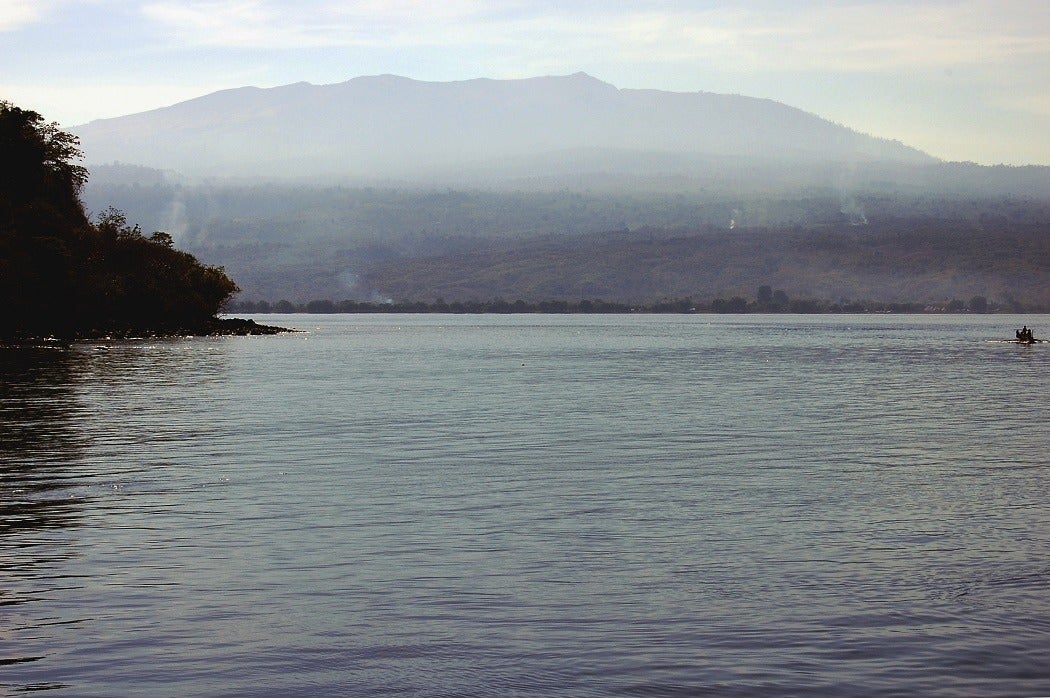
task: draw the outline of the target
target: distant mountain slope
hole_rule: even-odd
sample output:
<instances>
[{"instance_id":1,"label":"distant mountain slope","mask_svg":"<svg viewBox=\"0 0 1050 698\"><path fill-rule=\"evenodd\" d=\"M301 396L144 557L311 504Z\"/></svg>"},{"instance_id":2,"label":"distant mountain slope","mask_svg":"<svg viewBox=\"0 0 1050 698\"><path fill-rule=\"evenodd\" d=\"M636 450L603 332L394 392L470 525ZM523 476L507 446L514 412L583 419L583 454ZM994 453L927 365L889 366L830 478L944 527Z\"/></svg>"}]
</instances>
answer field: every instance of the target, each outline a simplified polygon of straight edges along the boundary
<instances>
[{"instance_id":1,"label":"distant mountain slope","mask_svg":"<svg viewBox=\"0 0 1050 698\"><path fill-rule=\"evenodd\" d=\"M375 297L403 300L450 301L505 299L530 301L594 299L643 304L666 298L754 297L755 289L764 283L786 290L793 297L935 303L981 295L1014 307L1050 308L1050 241L1045 224L1019 223L1003 220L978 224L923 218L904 218L857 226L839 224L817 229L673 230L650 229L513 241L490 241L458 254L386 260L372 265L361 276L360 285L373 290Z\"/></svg>"},{"instance_id":2,"label":"distant mountain slope","mask_svg":"<svg viewBox=\"0 0 1050 698\"><path fill-rule=\"evenodd\" d=\"M287 300L397 298L470 297L552 297L557 293L607 293L607 299L653 300L665 296L752 292L761 283L776 283L795 294L936 300L945 295L968 298L975 294L1006 301L1007 295L1041 307L1050 307L1047 244L1050 240L1050 196L960 196L919 188L912 194L873 192L853 194L830 188L783 196L718 195L708 191L634 192L528 191L324 187L270 183L213 185L168 183L161 172L126 166L97 168L82 195L87 210L97 212L115 204L149 231L165 230L184 248L209 264L223 265L241 287L243 299ZM830 231L851 239L885 230L914 230L906 245L889 241L880 256L910 269L908 281L882 267L877 273L848 264L846 259L814 267L813 275L772 276L767 262L773 249L799 231ZM696 270L676 276L650 275L651 286L644 288L630 278L645 268L641 260L665 257L667 265L681 264L684 252L672 246L625 245L639 241L627 231L704 231L707 236L764 241L748 249L709 257L725 266L721 282L701 281ZM995 261L990 270L964 259L945 265L941 254L909 256L908 250L921 250L924 235L955 255L971 255L976 248ZM1020 244L1012 235L1024 228L1043 240L1043 253ZM578 281L601 278L601 286L575 286L569 275L555 280L555 270L578 273ZM564 266L537 252L541 246L579 260ZM868 276L867 285L852 286L843 275ZM609 231L625 234L624 246L605 244L616 239ZM631 250L639 254L638 263L622 263ZM938 280L930 287L914 285L922 278ZM1035 276L1017 273L1034 264ZM929 269L906 266L922 259ZM964 167L959 175L978 175ZM769 240L754 236L769 230ZM1043 172L1042 190L1050 180ZM989 272L998 280L986 284Z\"/></svg>"},{"instance_id":3,"label":"distant mountain slope","mask_svg":"<svg viewBox=\"0 0 1050 698\"><path fill-rule=\"evenodd\" d=\"M563 171L566 163L581 160L593 171L608 167L644 175L690 167L691 158L844 163L877 162L914 165L933 164L937 160L897 142L867 136L789 106L769 100L733 95L620 89L579 72L569 76L508 80L481 79L446 83L423 82L390 75L356 78L340 84L318 86L302 83L267 89L248 87L223 91L154 111L97 121L70 130L79 136L89 163L122 162L174 170L190 176L391 178L404 179L460 176L475 171L479 177L543 175L551 162Z\"/></svg>"}]
</instances>

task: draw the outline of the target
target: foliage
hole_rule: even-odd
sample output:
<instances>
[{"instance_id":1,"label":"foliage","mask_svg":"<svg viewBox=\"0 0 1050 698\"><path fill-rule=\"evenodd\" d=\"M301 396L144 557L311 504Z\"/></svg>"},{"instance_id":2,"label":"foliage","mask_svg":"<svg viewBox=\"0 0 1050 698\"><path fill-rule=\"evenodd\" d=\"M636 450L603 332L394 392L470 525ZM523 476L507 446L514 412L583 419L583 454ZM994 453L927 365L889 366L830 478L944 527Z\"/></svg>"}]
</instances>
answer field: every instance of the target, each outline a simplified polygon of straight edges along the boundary
<instances>
[{"instance_id":1,"label":"foliage","mask_svg":"<svg viewBox=\"0 0 1050 698\"><path fill-rule=\"evenodd\" d=\"M226 265L244 289L242 299L289 299L297 305L313 299L394 300L457 301L520 298L529 303L551 299L594 298L633 305L671 298L751 297L760 284L788 290L794 298L863 299L934 304L981 295L993 303L1011 298L1030 308L1050 306L1048 255L1050 199L1006 196L940 194L905 182L879 189L819 188L758 194L704 187L667 193L637 189L623 192L454 190L445 188L358 188L304 184L180 183L152 170L115 165L94 169L84 197L98 209L107 201L117 201L134 219L177 232L180 244L203 260ZM763 301L772 310L790 307L789 302Z\"/></svg>"},{"instance_id":2,"label":"foliage","mask_svg":"<svg viewBox=\"0 0 1050 698\"><path fill-rule=\"evenodd\" d=\"M440 298L432 302L422 301L385 302L313 300L301 305L285 300L272 304L267 301L231 301L230 308L236 312L262 314L274 313L349 314L393 313L496 314L665 314L722 313L726 314L763 313L821 314L826 313L982 313L993 310L1013 312L1018 309L1013 306L991 306L981 297L974 297L969 305L956 298L945 304L933 305L917 302L835 301L807 298L788 301L785 294L780 302L767 303L738 296L727 299L719 297L708 302L686 298L667 298L649 303L624 303L598 299L527 301L519 299L510 302L501 298L485 300L446 301Z\"/></svg>"},{"instance_id":3,"label":"foliage","mask_svg":"<svg viewBox=\"0 0 1050 698\"><path fill-rule=\"evenodd\" d=\"M0 101L0 303L7 311L0 338L51 335L69 337L115 333L134 334L201 330L237 288L221 268L203 265L190 254L173 249L171 237L161 232L147 238L118 211L107 208L93 225L89 220L78 197L88 172L73 162L80 157L77 138L44 121L40 115Z\"/></svg>"},{"instance_id":4,"label":"foliage","mask_svg":"<svg viewBox=\"0 0 1050 698\"><path fill-rule=\"evenodd\" d=\"M889 303L919 303L919 308L947 305L951 300L980 297L993 302L1036 310L1050 307L1050 228L1045 224L998 222L973 226L954 221L909 218L872 221L868 226L837 225L813 228L657 230L653 229L582 236L541 238L513 243L487 242L466 253L395 260L374 264L361 276L360 285L397 300L520 298L529 303L554 298L599 298L609 301L644 305L660 298L724 299L726 311L738 311L741 303L732 298L759 298L758 305L766 311L807 311L803 299L820 298L839 305L850 305L849 299ZM972 305L980 313L979 300Z\"/></svg>"}]
</instances>

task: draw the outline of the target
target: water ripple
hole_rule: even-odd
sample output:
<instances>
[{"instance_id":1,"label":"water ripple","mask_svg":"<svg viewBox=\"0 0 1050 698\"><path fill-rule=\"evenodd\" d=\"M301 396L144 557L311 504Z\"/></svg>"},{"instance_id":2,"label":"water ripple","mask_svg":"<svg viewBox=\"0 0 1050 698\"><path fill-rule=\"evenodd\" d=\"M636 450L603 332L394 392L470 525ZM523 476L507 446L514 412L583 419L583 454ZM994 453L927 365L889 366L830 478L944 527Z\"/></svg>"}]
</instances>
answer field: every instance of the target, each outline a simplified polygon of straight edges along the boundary
<instances>
[{"instance_id":1,"label":"water ripple","mask_svg":"<svg viewBox=\"0 0 1050 698\"><path fill-rule=\"evenodd\" d=\"M0 351L0 602L6 621L0 636L0 689L91 695L407 694L428 696L789 695L1034 695L1050 693L1049 518L1045 504L1048 406L1018 396L1047 393L1049 353L983 341L1010 327L1011 318L411 317L313 318L311 333L271 338L202 339Z\"/></svg>"}]
</instances>

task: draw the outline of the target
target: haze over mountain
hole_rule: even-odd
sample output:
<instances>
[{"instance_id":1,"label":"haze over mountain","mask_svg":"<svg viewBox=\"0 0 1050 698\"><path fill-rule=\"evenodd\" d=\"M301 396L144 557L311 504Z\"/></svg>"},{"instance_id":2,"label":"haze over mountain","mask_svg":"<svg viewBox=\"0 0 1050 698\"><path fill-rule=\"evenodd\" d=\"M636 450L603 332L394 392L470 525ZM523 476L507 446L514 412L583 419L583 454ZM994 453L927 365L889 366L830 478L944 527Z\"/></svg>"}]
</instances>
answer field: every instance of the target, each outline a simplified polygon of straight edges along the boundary
<instances>
[{"instance_id":1,"label":"haze over mountain","mask_svg":"<svg viewBox=\"0 0 1050 698\"><path fill-rule=\"evenodd\" d=\"M781 103L744 96L620 89L580 72L570 76L432 83L385 75L320 86L300 83L269 89L231 89L156 110L75 127L93 174L82 195L89 211L119 207L147 231L163 230L206 263L225 266L243 290L242 299L304 303L314 299L468 300L495 297L538 301L584 295L635 303L682 295L698 299L749 294L762 284L780 285L792 298L808 296L942 302L981 296L1010 307L1050 307L1045 229L1050 198L1050 167L994 167L944 162L898 142L868 136Z\"/></svg>"},{"instance_id":2,"label":"haze over mountain","mask_svg":"<svg viewBox=\"0 0 1050 698\"><path fill-rule=\"evenodd\" d=\"M763 160L779 163L888 163L920 166L938 161L898 142L868 136L775 101L734 95L620 89L581 72L573 75L515 80L480 79L445 83L425 82L389 75L361 77L333 85L294 84L268 89L247 87L222 91L157 110L94 122L71 129L80 138L89 163L121 162L177 171L188 176L226 176L244 178L335 177L343 181L392 179L427 180L551 175L573 170L611 170L642 175L695 172L712 159L722 162Z\"/></svg>"}]
</instances>

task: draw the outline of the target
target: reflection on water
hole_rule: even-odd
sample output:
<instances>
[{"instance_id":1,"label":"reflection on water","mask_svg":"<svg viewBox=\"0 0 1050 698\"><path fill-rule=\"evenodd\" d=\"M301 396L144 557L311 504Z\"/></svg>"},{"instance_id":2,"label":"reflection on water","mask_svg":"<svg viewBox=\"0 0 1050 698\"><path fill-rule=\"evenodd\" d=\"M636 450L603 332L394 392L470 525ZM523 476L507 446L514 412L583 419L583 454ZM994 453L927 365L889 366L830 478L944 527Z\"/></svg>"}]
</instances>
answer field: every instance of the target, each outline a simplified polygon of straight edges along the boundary
<instances>
[{"instance_id":1,"label":"reflection on water","mask_svg":"<svg viewBox=\"0 0 1050 698\"><path fill-rule=\"evenodd\" d=\"M410 317L312 318L309 334L0 351L0 507L0 692L67 688L70 695L535 695L539 696L824 694L1041 695L1050 691L1046 484L1048 402L1016 397L1049 392L1050 345L1022 347L991 342L1014 322L1000 318Z\"/></svg>"},{"instance_id":2,"label":"reflection on water","mask_svg":"<svg viewBox=\"0 0 1050 698\"><path fill-rule=\"evenodd\" d=\"M75 526L87 501L77 489L76 467L82 456L86 439L76 419L84 411L74 386L84 364L82 353L63 347L0 347L0 601L9 620L25 620L17 607L45 596L53 583L46 580L76 553L72 537L55 530ZM43 655L23 655L21 647L0 638L0 664L13 665L38 661ZM60 688L62 683L42 682L25 685L25 689Z\"/></svg>"},{"instance_id":3,"label":"reflection on water","mask_svg":"<svg viewBox=\"0 0 1050 698\"><path fill-rule=\"evenodd\" d=\"M82 454L86 438L76 420L84 409L73 386L84 369L84 354L67 348L0 347L0 534L6 538L37 529L69 525L75 521L79 498L71 494L71 478L76 478L75 466ZM10 557L0 563L10 566Z\"/></svg>"},{"instance_id":4,"label":"reflection on water","mask_svg":"<svg viewBox=\"0 0 1050 698\"><path fill-rule=\"evenodd\" d=\"M49 627L73 629L98 617L89 599L97 594L98 576L90 561L98 555L95 542L84 544L85 534L96 534L86 527L107 526L99 520L110 507L106 499L120 493L131 474L150 468L148 460L128 455L139 445L148 449L159 428L150 435L134 425L145 411L163 409L178 396L164 393L185 388L184 378L190 371L200 386L222 373L206 343L180 345L177 341L157 345L131 342L68 345L0 346L0 604L6 615L0 629L0 667L35 665L49 655L47 642L33 649L18 639L20 632L36 636ZM61 689L66 683L52 680L53 671L44 670L39 679L6 686L21 690ZM60 598L89 598L87 602L60 602ZM120 575L126 571L118 566L111 569ZM15 631L14 636L3 632L4 627Z\"/></svg>"}]
</instances>

